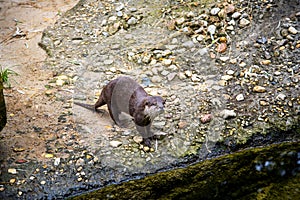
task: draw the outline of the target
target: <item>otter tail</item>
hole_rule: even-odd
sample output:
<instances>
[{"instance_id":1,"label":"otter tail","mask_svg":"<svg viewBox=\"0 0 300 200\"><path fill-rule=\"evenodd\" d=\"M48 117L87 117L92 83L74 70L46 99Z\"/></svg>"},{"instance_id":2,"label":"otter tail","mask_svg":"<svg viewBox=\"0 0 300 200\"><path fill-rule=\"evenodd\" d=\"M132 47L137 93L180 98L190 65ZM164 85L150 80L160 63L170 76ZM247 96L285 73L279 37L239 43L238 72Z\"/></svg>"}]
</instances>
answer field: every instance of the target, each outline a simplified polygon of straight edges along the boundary
<instances>
[{"instance_id":1,"label":"otter tail","mask_svg":"<svg viewBox=\"0 0 300 200\"><path fill-rule=\"evenodd\" d=\"M103 113L103 111L101 110L96 109L94 105L87 104L78 102L74 102L74 104L75 104L82 107L92 111L94 112Z\"/></svg>"}]
</instances>

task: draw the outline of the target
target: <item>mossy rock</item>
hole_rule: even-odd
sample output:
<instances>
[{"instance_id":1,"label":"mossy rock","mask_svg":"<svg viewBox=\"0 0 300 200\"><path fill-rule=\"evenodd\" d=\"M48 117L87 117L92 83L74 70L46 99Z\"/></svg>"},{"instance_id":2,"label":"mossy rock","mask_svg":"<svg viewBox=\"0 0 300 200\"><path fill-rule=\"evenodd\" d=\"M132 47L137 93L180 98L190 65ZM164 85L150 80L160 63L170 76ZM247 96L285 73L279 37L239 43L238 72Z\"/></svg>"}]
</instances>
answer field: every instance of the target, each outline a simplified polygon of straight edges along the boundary
<instances>
[{"instance_id":1,"label":"mossy rock","mask_svg":"<svg viewBox=\"0 0 300 200\"><path fill-rule=\"evenodd\" d=\"M272 145L268 147L250 149L198 163L185 168L158 173L139 180L134 180L115 185L111 185L90 193L71 198L76 200L81 199L286 199L287 195L291 199L297 199L300 194L300 181L299 166L300 142L294 142L292 143L285 143Z\"/></svg>"}]
</instances>

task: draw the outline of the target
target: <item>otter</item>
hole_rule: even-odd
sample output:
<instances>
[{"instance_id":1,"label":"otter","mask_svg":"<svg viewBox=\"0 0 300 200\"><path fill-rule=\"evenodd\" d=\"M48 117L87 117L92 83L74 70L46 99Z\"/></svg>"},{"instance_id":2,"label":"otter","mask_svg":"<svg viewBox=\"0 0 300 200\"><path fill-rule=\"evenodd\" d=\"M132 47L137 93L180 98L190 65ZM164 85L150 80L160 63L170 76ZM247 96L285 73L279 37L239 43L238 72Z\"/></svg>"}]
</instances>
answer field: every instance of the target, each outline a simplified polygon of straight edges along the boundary
<instances>
[{"instance_id":1,"label":"otter","mask_svg":"<svg viewBox=\"0 0 300 200\"><path fill-rule=\"evenodd\" d=\"M77 102L74 102L74 104L81 106L85 108L99 112L97 109L98 108L106 104L108 108L110 116L117 125L121 127L123 126L123 119L119 116L123 113L129 114L132 118L135 124L137 131L142 135L143 139L143 143L149 147L151 147L151 140L154 135L150 129L153 121L155 117L156 117L164 111L164 107L165 101L162 97L158 96L152 96L147 93L144 88L131 78L126 76L122 76L110 81L103 89L97 101L94 106Z\"/></svg>"}]
</instances>

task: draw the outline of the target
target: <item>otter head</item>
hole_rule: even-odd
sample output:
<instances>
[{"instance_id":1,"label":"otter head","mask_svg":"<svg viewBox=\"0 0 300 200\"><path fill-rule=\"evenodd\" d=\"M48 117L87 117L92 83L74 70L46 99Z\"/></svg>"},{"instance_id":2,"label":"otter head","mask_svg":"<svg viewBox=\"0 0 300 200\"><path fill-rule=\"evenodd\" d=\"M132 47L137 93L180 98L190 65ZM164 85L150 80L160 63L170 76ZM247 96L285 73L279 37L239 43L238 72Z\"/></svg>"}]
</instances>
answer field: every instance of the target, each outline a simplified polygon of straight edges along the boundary
<instances>
[{"instance_id":1,"label":"otter head","mask_svg":"<svg viewBox=\"0 0 300 200\"><path fill-rule=\"evenodd\" d=\"M157 96L148 96L144 101L144 114L150 117L151 119L152 120L160 114L164 112L164 107L165 101L161 98L163 97Z\"/></svg>"}]
</instances>

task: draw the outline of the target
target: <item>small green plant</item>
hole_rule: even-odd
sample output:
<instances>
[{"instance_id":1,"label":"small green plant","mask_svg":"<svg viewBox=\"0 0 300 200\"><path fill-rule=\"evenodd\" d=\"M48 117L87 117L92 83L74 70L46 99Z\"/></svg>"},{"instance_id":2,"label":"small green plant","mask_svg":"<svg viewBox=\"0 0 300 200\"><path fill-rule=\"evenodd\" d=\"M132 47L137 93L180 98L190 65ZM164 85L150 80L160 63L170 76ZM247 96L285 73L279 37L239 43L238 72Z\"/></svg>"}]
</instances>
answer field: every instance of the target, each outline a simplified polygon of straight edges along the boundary
<instances>
[{"instance_id":1,"label":"small green plant","mask_svg":"<svg viewBox=\"0 0 300 200\"><path fill-rule=\"evenodd\" d=\"M11 86L10 77L13 76L17 76L18 74L14 71L10 69L6 68L7 69L3 69L1 66L0 77L1 81L3 85L5 84L9 89ZM0 89L4 89L2 88L0 88Z\"/></svg>"}]
</instances>

